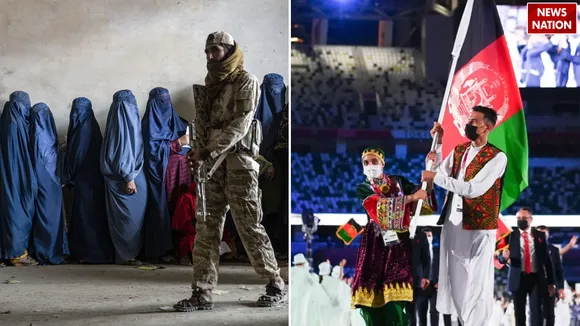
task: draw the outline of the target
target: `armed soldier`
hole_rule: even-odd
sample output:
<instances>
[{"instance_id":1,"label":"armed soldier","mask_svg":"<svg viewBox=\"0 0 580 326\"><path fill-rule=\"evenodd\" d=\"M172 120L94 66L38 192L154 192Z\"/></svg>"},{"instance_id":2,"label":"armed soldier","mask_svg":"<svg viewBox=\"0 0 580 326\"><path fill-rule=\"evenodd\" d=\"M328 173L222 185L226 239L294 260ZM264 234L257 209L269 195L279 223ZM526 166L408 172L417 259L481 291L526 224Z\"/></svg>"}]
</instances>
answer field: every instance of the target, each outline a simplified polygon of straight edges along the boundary
<instances>
[{"instance_id":1,"label":"armed soldier","mask_svg":"<svg viewBox=\"0 0 580 326\"><path fill-rule=\"evenodd\" d=\"M258 299L258 305L268 307L276 305L285 300L284 282L281 278L270 240L261 224L262 215L258 182L259 165L256 161L262 136L260 125L253 119L259 96L259 86L257 78L243 69L243 56L239 46L229 33L215 32L208 36L205 49L208 73L205 79L205 87L194 86L196 113L195 127L196 137L196 144L188 156L188 163L194 172L203 164L211 172L205 183L206 203L206 212L198 213L197 230L193 254L193 292L191 298L183 300L174 305L175 310L184 312L213 309L212 290L216 287L218 276L219 250L226 214L229 206L241 239L255 271L263 278L269 280L265 294ZM201 209L202 200L199 193L196 208Z\"/></svg>"}]
</instances>

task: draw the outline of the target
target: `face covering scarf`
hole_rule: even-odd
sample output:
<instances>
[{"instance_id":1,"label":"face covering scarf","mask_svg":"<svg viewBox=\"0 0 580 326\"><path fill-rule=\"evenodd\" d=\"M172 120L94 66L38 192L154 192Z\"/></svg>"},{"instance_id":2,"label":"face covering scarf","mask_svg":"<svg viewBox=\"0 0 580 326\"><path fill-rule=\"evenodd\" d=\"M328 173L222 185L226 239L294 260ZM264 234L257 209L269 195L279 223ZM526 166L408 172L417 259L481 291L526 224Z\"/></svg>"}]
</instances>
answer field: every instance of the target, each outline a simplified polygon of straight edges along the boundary
<instances>
[{"instance_id":1,"label":"face covering scarf","mask_svg":"<svg viewBox=\"0 0 580 326\"><path fill-rule=\"evenodd\" d=\"M208 72L205 79L205 84L208 90L210 97L215 97L221 90L222 86L236 76L239 71L243 70L243 55L237 42L235 44L234 53L232 54L224 60L220 61L207 61L207 68Z\"/></svg>"}]
</instances>

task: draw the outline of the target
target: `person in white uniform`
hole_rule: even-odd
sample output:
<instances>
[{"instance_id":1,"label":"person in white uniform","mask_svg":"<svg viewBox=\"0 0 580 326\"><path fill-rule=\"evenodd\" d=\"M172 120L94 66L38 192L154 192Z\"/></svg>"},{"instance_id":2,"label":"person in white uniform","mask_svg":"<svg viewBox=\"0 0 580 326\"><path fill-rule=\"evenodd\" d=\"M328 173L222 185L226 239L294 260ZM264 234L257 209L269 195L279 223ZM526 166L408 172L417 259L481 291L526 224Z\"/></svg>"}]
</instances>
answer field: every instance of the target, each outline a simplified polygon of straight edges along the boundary
<instances>
[{"instance_id":1,"label":"person in white uniform","mask_svg":"<svg viewBox=\"0 0 580 326\"><path fill-rule=\"evenodd\" d=\"M313 298L320 314L320 323L317 323L316 326L342 326L350 324L350 319L345 320L344 316L341 315L341 300L346 300L350 301L350 297L341 298L342 291L339 290L338 283L339 279L331 276L332 265L326 261L319 264L320 285L313 294Z\"/></svg>"},{"instance_id":2,"label":"person in white uniform","mask_svg":"<svg viewBox=\"0 0 580 326\"><path fill-rule=\"evenodd\" d=\"M291 313L292 315L291 321L293 326L311 325L309 321L311 320L310 311L311 295L318 285L318 276L315 274L310 272L310 266L302 253L294 255L293 262L294 265L291 269L291 285L292 289L290 298L292 307Z\"/></svg>"},{"instance_id":3,"label":"person in white uniform","mask_svg":"<svg viewBox=\"0 0 580 326\"><path fill-rule=\"evenodd\" d=\"M429 153L427 158L435 162L435 171L422 171L422 181L433 181L438 186L448 191L438 225L442 225L438 293L436 308L442 315L456 312L461 325L472 326L486 326L492 315L494 288L494 268L493 259L503 180L508 157L499 149L488 142L488 136L497 122L497 113L493 109L477 105L473 109L464 132L471 142L460 144L441 162L441 140L433 153ZM440 124L435 122L431 133L433 137L440 132L439 140L443 138L443 130Z\"/></svg>"},{"instance_id":4,"label":"person in white uniform","mask_svg":"<svg viewBox=\"0 0 580 326\"><path fill-rule=\"evenodd\" d=\"M336 288L338 305L337 310L338 310L337 315L340 314L339 321L339 325L347 326L351 326L351 306L350 302L351 296L351 289L342 278L343 272L343 267L337 265L332 268L331 277L332 282Z\"/></svg>"},{"instance_id":5,"label":"person in white uniform","mask_svg":"<svg viewBox=\"0 0 580 326\"><path fill-rule=\"evenodd\" d=\"M494 303L494 316L487 326L515 326L514 309L513 304L507 295L508 294L504 294L503 297Z\"/></svg>"}]
</instances>

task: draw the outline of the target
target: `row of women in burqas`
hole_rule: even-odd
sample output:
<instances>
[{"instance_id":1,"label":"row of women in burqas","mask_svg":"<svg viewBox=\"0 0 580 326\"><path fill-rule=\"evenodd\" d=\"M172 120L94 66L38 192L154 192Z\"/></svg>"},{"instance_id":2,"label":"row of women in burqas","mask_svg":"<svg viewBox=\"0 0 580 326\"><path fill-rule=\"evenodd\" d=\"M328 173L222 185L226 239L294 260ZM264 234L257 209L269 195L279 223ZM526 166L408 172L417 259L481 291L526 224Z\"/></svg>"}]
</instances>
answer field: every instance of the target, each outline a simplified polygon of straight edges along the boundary
<instances>
[{"instance_id":1,"label":"row of women in burqas","mask_svg":"<svg viewBox=\"0 0 580 326\"><path fill-rule=\"evenodd\" d=\"M4 107L0 120L0 258L16 266L63 263L70 252L76 260L89 263L139 264L135 257L156 258L164 256L174 248L170 217L178 199L169 186L192 198L191 175L188 171L184 159L171 163L171 153L183 155L186 151L187 138L186 133L187 123L176 114L167 89L155 88L150 92L146 112L141 122L135 96L128 90L121 90L114 94L107 119L104 137L95 118L90 100L81 97L73 100L68 131L66 148L60 148L53 116L47 104L39 103L31 107L29 95L21 91L13 92ZM70 225L65 226L62 185L74 184L74 198ZM167 165L173 164L172 173L166 177ZM193 240L186 237L184 241L191 247Z\"/></svg>"},{"instance_id":2,"label":"row of women in burqas","mask_svg":"<svg viewBox=\"0 0 580 326\"><path fill-rule=\"evenodd\" d=\"M311 272L311 267L303 254L296 254L293 259L293 266L291 270L292 289L291 294L291 325L296 326L364 326L365 322L358 309L351 309L351 288L343 279L343 270L339 265L332 267L328 261L322 262L318 267L319 271L318 275Z\"/></svg>"},{"instance_id":3,"label":"row of women in burqas","mask_svg":"<svg viewBox=\"0 0 580 326\"><path fill-rule=\"evenodd\" d=\"M178 116L172 104L168 90L160 87L151 90L143 120L139 120L139 109L132 91L122 90L114 94L103 137L88 98L77 98L72 102L66 148L60 148L53 116L47 105L42 102L31 107L29 94L21 91L13 92L4 107L0 120L0 267L4 259L16 266L62 263L70 253L75 260L88 263L141 264L135 258L152 259L162 257L166 261L173 249L178 260L189 261L195 238L195 185L185 162L185 155L189 150L186 121ZM286 90L283 77L277 74L269 74L264 77L256 117L262 124L264 139L261 148L261 175L274 162L277 180L287 181L287 113L284 109ZM283 186L263 190L272 196L263 202L274 204L272 209L265 207L264 213L274 212L267 229L280 248L287 248L287 205L287 187L278 182L269 182ZM69 226L65 222L61 185L73 185L74 196Z\"/></svg>"}]
</instances>

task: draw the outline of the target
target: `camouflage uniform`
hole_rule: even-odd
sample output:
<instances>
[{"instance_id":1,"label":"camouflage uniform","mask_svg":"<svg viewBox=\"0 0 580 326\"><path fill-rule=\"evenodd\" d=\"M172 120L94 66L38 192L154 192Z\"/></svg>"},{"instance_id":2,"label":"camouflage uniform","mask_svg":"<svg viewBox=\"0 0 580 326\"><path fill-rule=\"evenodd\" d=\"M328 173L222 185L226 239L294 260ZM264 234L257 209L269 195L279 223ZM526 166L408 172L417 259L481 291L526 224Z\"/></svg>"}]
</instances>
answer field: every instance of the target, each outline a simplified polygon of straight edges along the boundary
<instances>
[{"instance_id":1,"label":"camouflage uniform","mask_svg":"<svg viewBox=\"0 0 580 326\"><path fill-rule=\"evenodd\" d=\"M242 242L253 266L258 275L265 279L275 280L279 278L279 270L270 241L261 222L262 218L261 199L258 183L260 164L256 161L257 155L253 155L250 151L239 150L229 154L206 184L206 198L207 216L205 220L198 217L196 227L197 231L193 254L193 289L210 290L215 288L218 278L219 251L227 210L230 209ZM210 152L210 157L203 162L209 171L220 155L242 140L248 138L252 131L252 123L259 96L259 84L257 78L245 71L241 71L232 83L225 84L217 97L210 99L207 95L196 94L196 119L195 124L197 143L195 147L204 148ZM201 199L197 198L197 203L201 203ZM202 205L196 205L199 209Z\"/></svg>"}]
</instances>

